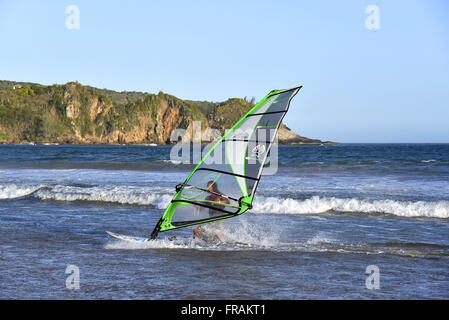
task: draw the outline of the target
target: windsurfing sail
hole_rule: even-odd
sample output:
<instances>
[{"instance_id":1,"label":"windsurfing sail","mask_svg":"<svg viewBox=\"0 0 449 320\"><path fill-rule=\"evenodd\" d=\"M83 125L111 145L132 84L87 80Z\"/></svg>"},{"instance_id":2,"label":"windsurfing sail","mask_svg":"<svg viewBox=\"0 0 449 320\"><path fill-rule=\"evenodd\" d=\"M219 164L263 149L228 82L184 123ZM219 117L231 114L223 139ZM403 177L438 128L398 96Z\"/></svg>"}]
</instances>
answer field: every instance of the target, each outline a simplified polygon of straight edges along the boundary
<instances>
[{"instance_id":1,"label":"windsurfing sail","mask_svg":"<svg viewBox=\"0 0 449 320\"><path fill-rule=\"evenodd\" d=\"M151 239L155 239L159 232L237 216L252 208L252 203L268 154L273 143L282 120L288 110L291 100L302 86L284 90L273 90L250 110L207 151L201 160L183 183L176 186L176 193L151 234Z\"/></svg>"}]
</instances>

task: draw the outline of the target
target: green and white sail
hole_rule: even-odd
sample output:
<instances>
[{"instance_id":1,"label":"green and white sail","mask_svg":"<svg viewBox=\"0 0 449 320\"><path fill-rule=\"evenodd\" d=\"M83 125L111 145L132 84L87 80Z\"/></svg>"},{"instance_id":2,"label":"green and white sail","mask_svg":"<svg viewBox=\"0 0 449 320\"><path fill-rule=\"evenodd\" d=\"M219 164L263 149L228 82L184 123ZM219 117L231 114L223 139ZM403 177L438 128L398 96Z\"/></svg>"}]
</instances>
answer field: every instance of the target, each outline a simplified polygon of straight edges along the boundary
<instances>
[{"instance_id":1,"label":"green and white sail","mask_svg":"<svg viewBox=\"0 0 449 320\"><path fill-rule=\"evenodd\" d=\"M159 232L232 217L239 215L252 208L252 203L263 169L265 162L282 120L288 110L291 99L302 87L297 87L292 89L282 90L273 90L247 113L210 148L184 182L176 187L176 193L155 228L151 236L153 240ZM227 203L211 201L212 195L227 199ZM210 188L212 183L214 187Z\"/></svg>"}]
</instances>

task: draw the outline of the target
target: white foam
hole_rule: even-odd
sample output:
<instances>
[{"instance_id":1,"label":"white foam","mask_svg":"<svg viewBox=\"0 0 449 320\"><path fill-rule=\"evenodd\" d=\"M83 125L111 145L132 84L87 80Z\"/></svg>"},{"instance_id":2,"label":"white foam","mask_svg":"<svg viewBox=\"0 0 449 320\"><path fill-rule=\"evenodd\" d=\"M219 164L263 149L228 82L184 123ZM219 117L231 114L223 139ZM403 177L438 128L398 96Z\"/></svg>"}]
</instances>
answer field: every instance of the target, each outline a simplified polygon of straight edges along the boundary
<instances>
[{"instance_id":1,"label":"white foam","mask_svg":"<svg viewBox=\"0 0 449 320\"><path fill-rule=\"evenodd\" d=\"M125 186L121 187L116 186L110 187L99 187L83 188L68 186L56 186L51 189L41 190L35 194L37 198L44 200L71 201L94 201L115 203L124 204L151 205L164 210L171 200L172 195L161 193L161 188L138 188Z\"/></svg>"},{"instance_id":2,"label":"white foam","mask_svg":"<svg viewBox=\"0 0 449 320\"><path fill-rule=\"evenodd\" d=\"M0 199L13 199L23 197L31 194L44 187L46 187L44 185L34 186L18 186L14 184L11 184L7 185L0 185Z\"/></svg>"},{"instance_id":3,"label":"white foam","mask_svg":"<svg viewBox=\"0 0 449 320\"><path fill-rule=\"evenodd\" d=\"M281 234L281 230L279 226L275 224L254 224L250 223L244 219L239 219L239 223L231 225L227 224L216 230L220 232L225 242L243 244L247 246L265 247L270 248L279 246L279 235Z\"/></svg>"},{"instance_id":4,"label":"white foam","mask_svg":"<svg viewBox=\"0 0 449 320\"><path fill-rule=\"evenodd\" d=\"M252 212L257 213L286 214L314 214L323 213L331 211L358 213L383 213L406 217L420 217L449 218L449 201L428 202L420 201L415 202L403 201L387 200L349 199L343 199L332 197L323 197L315 196L306 200L284 199L271 197L269 198L256 199Z\"/></svg>"},{"instance_id":5,"label":"white foam","mask_svg":"<svg viewBox=\"0 0 449 320\"><path fill-rule=\"evenodd\" d=\"M103 248L108 249L136 250L145 249L188 249L201 250L224 251L259 250L291 250L297 244L284 244L279 242L280 228L278 231L276 225L271 225L251 224L244 219L240 219L238 224L233 225L227 224L216 224L212 223L203 225L205 232L213 234L219 233L222 241L214 241L206 242L200 239L190 237L171 240L164 238L146 242L134 241L113 240L108 242Z\"/></svg>"},{"instance_id":6,"label":"white foam","mask_svg":"<svg viewBox=\"0 0 449 320\"><path fill-rule=\"evenodd\" d=\"M187 239L175 241L171 241L167 239L160 239L144 242L134 241L114 240L107 243L104 247L106 249L136 250L149 249L192 249L196 248L194 239Z\"/></svg>"},{"instance_id":7,"label":"white foam","mask_svg":"<svg viewBox=\"0 0 449 320\"><path fill-rule=\"evenodd\" d=\"M329 238L329 236L324 234L325 233L319 233L312 238L308 240L307 240L305 244L310 246L322 244L322 243L331 244L337 242L334 240Z\"/></svg>"},{"instance_id":8,"label":"white foam","mask_svg":"<svg viewBox=\"0 0 449 320\"><path fill-rule=\"evenodd\" d=\"M168 163L176 165L182 164L184 163L178 160L165 159L161 160L157 160L165 163Z\"/></svg>"},{"instance_id":9,"label":"white foam","mask_svg":"<svg viewBox=\"0 0 449 320\"><path fill-rule=\"evenodd\" d=\"M378 200L351 198L323 197L315 196L305 200L299 200L290 198L270 197L256 197L252 212L258 214L317 214L331 211L357 213L382 213L405 217L416 217L449 218L449 201L442 200L435 202L416 201ZM168 206L173 195L172 190L161 187L108 186L88 187L83 187L56 185L52 187L45 185L29 185L19 186L15 184L0 185L0 199L12 199L32 195L38 199L64 201L94 201L123 204L142 205L151 205L162 210ZM238 233L250 234L250 230L244 230Z\"/></svg>"}]
</instances>

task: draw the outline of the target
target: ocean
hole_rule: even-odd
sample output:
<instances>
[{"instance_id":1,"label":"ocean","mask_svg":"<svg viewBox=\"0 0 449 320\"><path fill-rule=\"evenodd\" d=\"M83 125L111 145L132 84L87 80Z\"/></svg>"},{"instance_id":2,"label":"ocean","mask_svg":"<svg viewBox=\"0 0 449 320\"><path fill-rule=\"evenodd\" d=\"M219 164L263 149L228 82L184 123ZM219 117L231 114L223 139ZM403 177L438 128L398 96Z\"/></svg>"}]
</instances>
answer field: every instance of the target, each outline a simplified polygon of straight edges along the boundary
<instances>
[{"instance_id":1,"label":"ocean","mask_svg":"<svg viewBox=\"0 0 449 320\"><path fill-rule=\"evenodd\" d=\"M122 234L148 237L174 193L176 184L183 182L194 165L170 161L171 146L80 146L0 145L0 299L449 299L449 144L341 144L314 146L279 146L279 169L275 175L262 176L255 198L253 209L240 216L226 220L222 232L225 243L208 243L192 238L192 227L160 233L158 242L135 243L116 240L105 234L106 230Z\"/></svg>"}]
</instances>

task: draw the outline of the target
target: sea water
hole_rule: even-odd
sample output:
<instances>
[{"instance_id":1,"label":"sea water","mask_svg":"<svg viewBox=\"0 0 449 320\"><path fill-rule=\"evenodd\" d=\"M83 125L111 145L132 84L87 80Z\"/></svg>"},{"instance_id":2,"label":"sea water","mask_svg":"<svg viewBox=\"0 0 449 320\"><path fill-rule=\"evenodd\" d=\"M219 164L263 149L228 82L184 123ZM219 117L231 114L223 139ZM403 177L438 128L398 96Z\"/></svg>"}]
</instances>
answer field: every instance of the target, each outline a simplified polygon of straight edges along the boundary
<instances>
[{"instance_id":1,"label":"sea water","mask_svg":"<svg viewBox=\"0 0 449 320\"><path fill-rule=\"evenodd\" d=\"M170 146L61 146L0 145L0 298L5 299L449 299L449 144L343 144L333 146L279 146L279 169L275 176L262 176L252 210L239 217L228 219L220 231L225 241L209 243L192 239L192 227L160 233L158 241L145 243L124 242L110 238L105 231L137 236L149 236L175 191L175 185L185 180L194 165L170 161Z\"/></svg>"}]
</instances>

